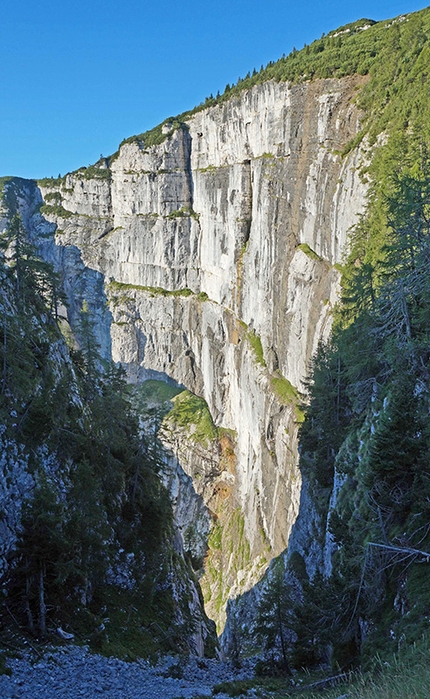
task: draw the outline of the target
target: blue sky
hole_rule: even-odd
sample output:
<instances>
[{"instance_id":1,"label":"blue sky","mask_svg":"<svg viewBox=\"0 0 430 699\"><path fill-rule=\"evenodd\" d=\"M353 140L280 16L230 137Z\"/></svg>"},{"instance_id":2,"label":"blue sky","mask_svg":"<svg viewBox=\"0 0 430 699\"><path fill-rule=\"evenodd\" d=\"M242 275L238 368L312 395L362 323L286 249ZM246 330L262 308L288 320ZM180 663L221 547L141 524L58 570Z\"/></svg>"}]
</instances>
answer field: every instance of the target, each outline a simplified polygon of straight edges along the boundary
<instances>
[{"instance_id":1,"label":"blue sky","mask_svg":"<svg viewBox=\"0 0 430 699\"><path fill-rule=\"evenodd\" d=\"M363 17L379 20L422 9L426 3L410 0L301 0L199 0L164 1L140 0L15 0L2 8L0 58L0 174L36 178L61 174L96 161L100 156L114 152L122 139L152 127L167 117L191 108L253 69L318 38L334 28Z\"/></svg>"}]
</instances>

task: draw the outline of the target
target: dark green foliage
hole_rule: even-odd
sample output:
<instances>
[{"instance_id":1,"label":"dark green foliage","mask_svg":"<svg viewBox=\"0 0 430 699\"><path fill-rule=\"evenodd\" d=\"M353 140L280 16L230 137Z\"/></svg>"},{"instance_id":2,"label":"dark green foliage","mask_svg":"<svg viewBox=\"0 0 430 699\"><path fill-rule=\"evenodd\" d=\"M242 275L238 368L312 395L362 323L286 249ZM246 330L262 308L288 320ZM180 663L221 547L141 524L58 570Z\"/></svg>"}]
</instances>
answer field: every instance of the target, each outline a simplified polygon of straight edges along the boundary
<instances>
[{"instance_id":1,"label":"dark green foliage","mask_svg":"<svg viewBox=\"0 0 430 699\"><path fill-rule=\"evenodd\" d=\"M27 236L19 214L14 214L7 230L0 238L0 253L4 254L7 260L7 265L3 270L5 276L12 280L15 288L14 301L21 311L25 311L27 307L34 306L40 312L48 311L55 314L57 305L60 299L59 286L59 279L50 265L44 261L36 254L35 247L27 240Z\"/></svg>"},{"instance_id":2,"label":"dark green foliage","mask_svg":"<svg viewBox=\"0 0 430 699\"><path fill-rule=\"evenodd\" d=\"M375 652L387 652L402 633L408 641L415 640L418 620L429 614L428 600L421 590L428 589L429 573L425 552L430 552L430 480L428 472L430 448L430 366L430 168L426 132L415 135L416 121L407 136L393 132L386 145L379 149L371 168L374 179L369 209L353 233L349 257L343 268L342 301L336 312L333 334L329 345L321 347L314 362L309 389L310 402L301 435L301 468L309 482L325 488L325 498L318 486L314 501L321 516L329 516L329 527L337 547L333 560L333 571L320 612L312 606L321 597L315 589L318 579L303 583L303 605L296 609L297 653L306 649L306 617L317 622L314 635L318 645L323 643L328 628L333 639L333 659L343 665L355 659L360 649L365 660ZM335 472L345 478L334 512L328 513L328 500ZM365 638L360 631L364 625L368 630ZM318 620L326 620L322 628L318 628ZM344 610L341 615L334 613L335 608Z\"/></svg>"},{"instance_id":3,"label":"dark green foliage","mask_svg":"<svg viewBox=\"0 0 430 699\"><path fill-rule=\"evenodd\" d=\"M45 636L61 625L75 631L108 653L111 638L117 651L126 656L129 643L136 642L135 653L153 652L159 644L178 646L180 629L173 623L176 612L170 579L174 567L180 576L181 561L168 560L168 542L172 534L170 500L158 477L158 467L139 432L138 419L131 405L122 369L100 360L90 311L84 303L78 330L80 350L68 351L56 321L56 300L60 294L58 280L51 267L38 258L27 238L20 219L14 216L2 244L8 259L0 258L1 291L0 296L0 354L1 370L0 415L4 427L3 438L16 442L27 457L34 484L22 509L20 538L11 559L7 578L3 579L5 619L12 614L32 635ZM109 601L115 598L122 606L117 611L120 627L107 633L98 632ZM149 626L162 615L157 633ZM132 610L136 623L125 623Z\"/></svg>"},{"instance_id":4,"label":"dark green foliage","mask_svg":"<svg viewBox=\"0 0 430 699\"><path fill-rule=\"evenodd\" d=\"M98 384L100 379L100 364L99 345L96 339L93 328L93 323L91 317L91 313L88 307L88 303L84 301L80 314L77 326L77 332L81 355L79 358L79 367L81 370L81 376L85 386L85 392L87 399L95 399L99 388Z\"/></svg>"},{"instance_id":5,"label":"dark green foliage","mask_svg":"<svg viewBox=\"0 0 430 699\"><path fill-rule=\"evenodd\" d=\"M267 578L266 586L259 602L257 620L256 635L258 639L264 643L265 649L269 651L272 656L272 660L276 669L284 674L291 675L287 651L291 625L291 620L289 611L291 604L290 590L285 580L285 572L282 558L278 558L274 563Z\"/></svg>"},{"instance_id":6,"label":"dark green foliage","mask_svg":"<svg viewBox=\"0 0 430 699\"><path fill-rule=\"evenodd\" d=\"M291 662L295 668L308 668L323 664L327 666L330 662L345 669L359 664L359 647L357 641L357 624L350 624L355 600L354 594L336 573L327 582L318 571L311 581L306 574L300 579L302 596L293 603L290 612L290 624L296 638L291 655Z\"/></svg>"},{"instance_id":7,"label":"dark green foliage","mask_svg":"<svg viewBox=\"0 0 430 699\"><path fill-rule=\"evenodd\" d=\"M28 431L33 426L37 433L38 426L43 431L49 428L49 418L46 408L46 396L43 389L52 388L52 368L47 361L51 351L50 344L56 334L57 303L62 297L58 277L49 265L40 259L27 239L19 215L14 215L8 230L0 241L0 249L7 258L8 264L2 263L0 269L2 280L2 294L0 298L0 357L2 374L1 381L1 414L5 416L5 428L11 425L10 414L14 415L15 428L20 432Z\"/></svg>"},{"instance_id":8,"label":"dark green foliage","mask_svg":"<svg viewBox=\"0 0 430 699\"><path fill-rule=\"evenodd\" d=\"M18 544L16 555L9 582L9 598L18 598L30 632L45 636L47 629L47 605L61 605L62 586L67 580L67 562L72 556L63 533L64 506L59 500L55 491L41 473L39 484L34 492L32 501L25 504L22 516L22 535Z\"/></svg>"},{"instance_id":9,"label":"dark green foliage","mask_svg":"<svg viewBox=\"0 0 430 699\"><path fill-rule=\"evenodd\" d=\"M345 430L350 420L350 405L346 396L341 354L321 343L312 364L312 381L307 385L311 399L305 411L305 421L301 430L301 468L311 481L316 481L319 489L330 489L332 484L335 458L337 452L345 436Z\"/></svg>"}]
</instances>

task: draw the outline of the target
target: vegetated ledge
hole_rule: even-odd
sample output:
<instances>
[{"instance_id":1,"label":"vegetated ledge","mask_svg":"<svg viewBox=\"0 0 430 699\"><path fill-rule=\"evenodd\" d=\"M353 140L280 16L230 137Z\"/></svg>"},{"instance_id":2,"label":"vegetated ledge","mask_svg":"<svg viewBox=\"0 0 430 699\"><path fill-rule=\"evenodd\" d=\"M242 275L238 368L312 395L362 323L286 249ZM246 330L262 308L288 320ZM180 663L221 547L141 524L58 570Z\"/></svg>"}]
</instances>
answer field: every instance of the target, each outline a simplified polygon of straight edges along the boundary
<instances>
[{"instance_id":1,"label":"vegetated ledge","mask_svg":"<svg viewBox=\"0 0 430 699\"><path fill-rule=\"evenodd\" d=\"M45 204L39 208L40 213L44 216L54 216L59 218L66 219L80 214L76 214L66 209L61 205L55 204L57 205Z\"/></svg>"},{"instance_id":2,"label":"vegetated ledge","mask_svg":"<svg viewBox=\"0 0 430 699\"><path fill-rule=\"evenodd\" d=\"M107 164L103 163L99 160L95 165L91 165L87 167L82 167L75 171L69 174L74 175L81 176L85 179L90 179L111 180L111 172Z\"/></svg>"},{"instance_id":3,"label":"vegetated ledge","mask_svg":"<svg viewBox=\"0 0 430 699\"><path fill-rule=\"evenodd\" d=\"M115 280L111 280L107 285L107 290L113 292L128 291L141 291L149 293L153 296L174 297L188 297L192 296L201 302L210 300L206 292L195 292L189 288L186 287L181 289L169 290L162 287L156 287L132 284L119 282Z\"/></svg>"},{"instance_id":4,"label":"vegetated ledge","mask_svg":"<svg viewBox=\"0 0 430 699\"><path fill-rule=\"evenodd\" d=\"M304 413L300 406L302 398L297 388L277 369L273 374L268 373L270 381L270 386L274 395L281 404L290 406L294 406L296 418L296 421L300 423L304 421ZM264 352L260 336L254 330L250 329L244 321L239 320L239 323L243 328L245 332L245 337L249 344L253 352L256 364L267 370L267 364L264 356ZM320 258L314 253L319 260Z\"/></svg>"},{"instance_id":5,"label":"vegetated ledge","mask_svg":"<svg viewBox=\"0 0 430 699\"><path fill-rule=\"evenodd\" d=\"M322 257L315 252L307 243L302 243L298 245L295 248L300 250L311 259L317 261L324 261Z\"/></svg>"},{"instance_id":6,"label":"vegetated ledge","mask_svg":"<svg viewBox=\"0 0 430 699\"><path fill-rule=\"evenodd\" d=\"M180 116L176 117L169 117L155 127L140 134L131 136L125 139L120 143L120 147L125 144L136 143L144 149L154 146L160 145L171 137L179 128L188 129L188 126L182 121ZM110 155L109 164L118 157L119 150L111 156Z\"/></svg>"},{"instance_id":7,"label":"vegetated ledge","mask_svg":"<svg viewBox=\"0 0 430 699\"><path fill-rule=\"evenodd\" d=\"M287 378L283 376L281 372L278 370L271 377L271 386L279 401L285 405L294 405L296 420L296 422L300 423L304 421L304 413L300 405L302 399L297 389Z\"/></svg>"},{"instance_id":8,"label":"vegetated ledge","mask_svg":"<svg viewBox=\"0 0 430 699\"><path fill-rule=\"evenodd\" d=\"M247 330L246 337L253 351L256 362L263 367L266 367L266 362L264 358L264 353L260 336L252 330Z\"/></svg>"},{"instance_id":9,"label":"vegetated ledge","mask_svg":"<svg viewBox=\"0 0 430 699\"><path fill-rule=\"evenodd\" d=\"M186 389L171 398L173 406L164 418L163 427L165 431L169 431L169 424L175 427L188 428L194 425L194 429L189 431L188 437L190 441L202 444L206 446L217 439L219 435L218 430L214 423L206 401L202 398Z\"/></svg>"},{"instance_id":10,"label":"vegetated ledge","mask_svg":"<svg viewBox=\"0 0 430 699\"><path fill-rule=\"evenodd\" d=\"M68 219L72 217L82 219L90 219L99 221L104 220L110 220L109 216L92 215L79 212L74 212L64 208L61 204L44 204L40 206L39 211L43 216L54 216L58 218Z\"/></svg>"},{"instance_id":11,"label":"vegetated ledge","mask_svg":"<svg viewBox=\"0 0 430 699\"><path fill-rule=\"evenodd\" d=\"M187 207L183 206L184 207L174 210L163 218L172 219L186 217L190 217L199 222L200 214L195 211L192 207Z\"/></svg>"},{"instance_id":12,"label":"vegetated ledge","mask_svg":"<svg viewBox=\"0 0 430 699\"><path fill-rule=\"evenodd\" d=\"M57 188L64 187L67 177L72 176L82 177L82 178L87 180L94 179L109 181L112 175L109 165L110 163L108 158L101 157L95 164L87 166L83 166L62 176L41 178L36 180L37 186L44 188Z\"/></svg>"}]
</instances>

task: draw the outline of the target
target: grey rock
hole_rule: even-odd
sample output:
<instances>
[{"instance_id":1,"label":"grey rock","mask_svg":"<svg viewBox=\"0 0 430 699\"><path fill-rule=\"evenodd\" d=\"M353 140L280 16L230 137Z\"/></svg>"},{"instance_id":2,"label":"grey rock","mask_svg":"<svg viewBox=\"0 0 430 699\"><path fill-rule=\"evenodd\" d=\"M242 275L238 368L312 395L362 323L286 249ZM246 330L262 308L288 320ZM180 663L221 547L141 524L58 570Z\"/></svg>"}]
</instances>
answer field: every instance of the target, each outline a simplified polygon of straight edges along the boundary
<instances>
[{"instance_id":1,"label":"grey rock","mask_svg":"<svg viewBox=\"0 0 430 699\"><path fill-rule=\"evenodd\" d=\"M185 545L183 534L192 519L196 526L189 552L201 556L211 522L205 507L212 509L213 494L222 490L230 505L243 515L243 545L249 554L240 566L226 562L224 600L238 598L255 586L271 559L286 549L299 510L301 480L297 465L297 419L294 407L276 387L283 379L302 392L310 360L320 340L328 337L331 326L331 310L338 296L339 274L335 267L345 253L348 231L364 210L368 185L360 178L359 170L372 155L365 142L342 159L338 153L359 132L361 115L353 98L362 77L313 81L295 85L267 81L215 107L199 111L160 145L147 147L141 142L124 143L111 167L111 179L86 178L83 170L67 175L65 182L41 188L25 184L19 204L24 221L43 254L62 273L70 304L67 317L74 328L84 298L92 311L102 352L126 367L130 381L138 383L152 377L176 381L205 399L216 425L234 433L234 458L225 469L218 457L212 479L203 490L197 479L198 467L208 475L203 454L199 466L186 441L176 455L174 435L165 440L177 459L166 477L173 491L179 545ZM43 216L35 211L43 196L57 192L70 216L64 218L57 210ZM311 530L316 514L301 510L301 526L290 541L305 550L303 538ZM4 556L13 542L16 521L3 532ZM226 616L225 605L209 608L222 629ZM192 641L197 653L202 653L203 631L199 626ZM321 551L310 553L309 566L321 565ZM255 353L255 338L260 341L265 363ZM197 589L191 605L198 610ZM192 294L180 294L186 287Z\"/></svg>"}]
</instances>

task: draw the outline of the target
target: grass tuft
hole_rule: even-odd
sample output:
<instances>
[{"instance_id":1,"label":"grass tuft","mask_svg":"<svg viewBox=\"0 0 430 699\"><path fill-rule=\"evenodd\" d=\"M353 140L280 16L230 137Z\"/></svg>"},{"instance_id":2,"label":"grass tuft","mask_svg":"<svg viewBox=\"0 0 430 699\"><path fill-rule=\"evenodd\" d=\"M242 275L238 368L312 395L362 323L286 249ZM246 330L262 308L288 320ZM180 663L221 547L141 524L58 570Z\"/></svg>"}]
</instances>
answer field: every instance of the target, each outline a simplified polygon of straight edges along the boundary
<instances>
[{"instance_id":1,"label":"grass tuft","mask_svg":"<svg viewBox=\"0 0 430 699\"><path fill-rule=\"evenodd\" d=\"M260 336L253 331L249 330L246 335L247 338L254 353L255 358L257 363L266 368L266 363L264 357L264 353Z\"/></svg>"},{"instance_id":2,"label":"grass tuft","mask_svg":"<svg viewBox=\"0 0 430 699\"><path fill-rule=\"evenodd\" d=\"M290 381L283 376L279 371L276 375L271 377L272 388L278 397L282 402L286 404L290 404L296 401L298 397L297 389L292 385Z\"/></svg>"},{"instance_id":3,"label":"grass tuft","mask_svg":"<svg viewBox=\"0 0 430 699\"><path fill-rule=\"evenodd\" d=\"M299 249L310 258L314 260L320 261L323 259L306 243L302 243L298 245L296 249Z\"/></svg>"},{"instance_id":4,"label":"grass tuft","mask_svg":"<svg viewBox=\"0 0 430 699\"><path fill-rule=\"evenodd\" d=\"M179 427L191 427L189 436L192 441L206 445L217 438L217 430L214 424L208 407L204 399L201 398L186 390L172 398L173 408L169 413L167 417L168 421Z\"/></svg>"}]
</instances>

